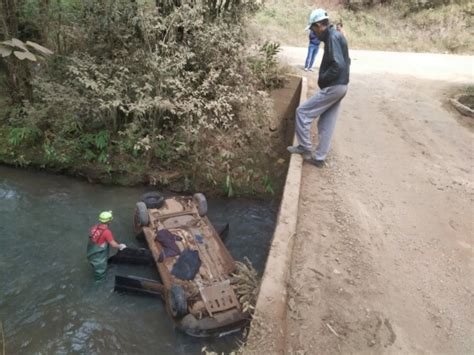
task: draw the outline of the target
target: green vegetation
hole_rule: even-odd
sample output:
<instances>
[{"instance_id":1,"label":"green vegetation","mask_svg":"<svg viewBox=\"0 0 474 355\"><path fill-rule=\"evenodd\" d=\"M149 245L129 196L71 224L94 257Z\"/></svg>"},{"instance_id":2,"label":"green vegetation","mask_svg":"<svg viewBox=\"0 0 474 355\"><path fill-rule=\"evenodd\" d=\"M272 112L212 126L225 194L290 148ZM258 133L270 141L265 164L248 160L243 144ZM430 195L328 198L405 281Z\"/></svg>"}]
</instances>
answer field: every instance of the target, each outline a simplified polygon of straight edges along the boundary
<instances>
[{"instance_id":1,"label":"green vegetation","mask_svg":"<svg viewBox=\"0 0 474 355\"><path fill-rule=\"evenodd\" d=\"M474 85L470 85L472 86L468 86L462 93L460 97L459 98L459 102L468 107L472 110L474 110Z\"/></svg>"},{"instance_id":2,"label":"green vegetation","mask_svg":"<svg viewBox=\"0 0 474 355\"><path fill-rule=\"evenodd\" d=\"M461 53L474 54L474 2L465 0L387 0L383 1L369 0L328 0L317 2L306 0L268 0L265 7L259 11L252 22L252 34L258 40L268 40L277 41L287 45L302 46L307 46L307 34L303 31L309 14L314 7L322 7L328 10L333 22L342 21L352 49L388 50L399 51Z\"/></svg>"},{"instance_id":3,"label":"green vegetation","mask_svg":"<svg viewBox=\"0 0 474 355\"><path fill-rule=\"evenodd\" d=\"M179 1L81 0L58 1L4 0L0 2L4 14L3 23L0 40L18 38L23 41L35 41L54 51L54 55L33 65L13 55L0 59L0 78L10 101L0 106L0 162L22 166L32 166L84 176L90 180L123 184L146 183L171 186L175 189L215 191L229 195L254 193L261 194L273 193L271 167L274 161L266 154L271 147L268 129L270 103L266 90L279 86L284 81L276 60L279 45L266 42L260 49L249 46L243 24L246 18L258 9L256 1L207 1L205 6L193 1Z\"/></svg>"}]
</instances>

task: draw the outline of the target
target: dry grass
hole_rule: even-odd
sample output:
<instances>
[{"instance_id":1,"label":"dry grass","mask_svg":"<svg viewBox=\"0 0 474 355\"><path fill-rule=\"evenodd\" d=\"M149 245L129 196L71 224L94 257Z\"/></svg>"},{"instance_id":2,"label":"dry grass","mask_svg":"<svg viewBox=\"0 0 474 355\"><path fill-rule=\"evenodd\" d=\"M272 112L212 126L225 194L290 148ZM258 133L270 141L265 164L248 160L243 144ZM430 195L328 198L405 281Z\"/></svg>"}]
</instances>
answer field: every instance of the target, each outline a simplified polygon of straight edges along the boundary
<instances>
[{"instance_id":1,"label":"dry grass","mask_svg":"<svg viewBox=\"0 0 474 355\"><path fill-rule=\"evenodd\" d=\"M255 17L251 22L249 27L251 35L258 42L262 43L269 40L281 43L285 45L302 46L307 46L307 34L304 30L308 15L313 7L308 2L299 0L291 1L292 0L282 1L275 0L273 1L267 1L265 8L258 12Z\"/></svg>"},{"instance_id":2,"label":"dry grass","mask_svg":"<svg viewBox=\"0 0 474 355\"><path fill-rule=\"evenodd\" d=\"M453 4L412 12L404 5L391 6L375 6L370 9L356 12L347 10L333 1L318 2L318 6L325 7L333 21L342 20L351 48L358 49L452 53L474 54L474 25L473 20L474 6L469 2L462 4ZM266 2L266 7L260 11L250 25L251 35L258 41L262 42L266 39L279 42L284 45L301 46L307 46L307 35L304 29L308 16L314 5L314 1L296 0L275 0Z\"/></svg>"}]
</instances>

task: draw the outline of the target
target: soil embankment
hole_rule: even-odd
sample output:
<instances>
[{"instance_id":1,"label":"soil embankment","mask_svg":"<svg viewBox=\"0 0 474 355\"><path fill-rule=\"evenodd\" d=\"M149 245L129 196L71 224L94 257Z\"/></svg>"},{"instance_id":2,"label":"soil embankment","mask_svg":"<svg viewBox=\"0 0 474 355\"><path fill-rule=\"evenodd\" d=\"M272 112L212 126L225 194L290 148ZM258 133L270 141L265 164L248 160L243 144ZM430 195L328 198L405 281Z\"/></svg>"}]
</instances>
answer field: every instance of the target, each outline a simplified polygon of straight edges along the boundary
<instances>
[{"instance_id":1,"label":"soil embankment","mask_svg":"<svg viewBox=\"0 0 474 355\"><path fill-rule=\"evenodd\" d=\"M286 326L286 353L312 354L317 353L470 353L474 351L473 295L474 291L473 224L473 134L471 129L460 124L456 119L459 114L446 103L456 85L472 81L472 57L352 51L353 62L350 89L343 103L333 143L332 153L325 170L304 164L296 237L291 268ZM305 49L285 48L283 55L290 63L299 64L304 57ZM317 73L309 73L309 95L316 90Z\"/></svg>"}]
</instances>

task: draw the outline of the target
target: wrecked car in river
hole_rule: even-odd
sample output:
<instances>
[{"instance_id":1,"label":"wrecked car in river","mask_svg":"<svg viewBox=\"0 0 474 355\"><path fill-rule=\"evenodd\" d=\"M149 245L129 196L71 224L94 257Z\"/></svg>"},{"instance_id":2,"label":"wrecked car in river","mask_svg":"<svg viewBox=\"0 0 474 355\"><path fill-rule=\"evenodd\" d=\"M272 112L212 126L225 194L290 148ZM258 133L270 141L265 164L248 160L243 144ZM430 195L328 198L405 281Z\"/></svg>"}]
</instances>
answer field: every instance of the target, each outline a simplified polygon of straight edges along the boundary
<instances>
[{"instance_id":1,"label":"wrecked car in river","mask_svg":"<svg viewBox=\"0 0 474 355\"><path fill-rule=\"evenodd\" d=\"M200 337L215 336L222 336L242 329L249 322L249 315L240 302L232 281L232 275L236 268L236 263L207 217L207 201L203 194L198 193L193 196L184 196L164 198L158 193L151 192L144 195L136 205L134 217L134 226L136 233L145 239L150 252L150 262L157 268L161 281L157 281L127 276L116 276L116 290L123 291L141 290L153 294L158 294L163 298L168 313L173 320L177 328L192 336Z\"/></svg>"}]
</instances>

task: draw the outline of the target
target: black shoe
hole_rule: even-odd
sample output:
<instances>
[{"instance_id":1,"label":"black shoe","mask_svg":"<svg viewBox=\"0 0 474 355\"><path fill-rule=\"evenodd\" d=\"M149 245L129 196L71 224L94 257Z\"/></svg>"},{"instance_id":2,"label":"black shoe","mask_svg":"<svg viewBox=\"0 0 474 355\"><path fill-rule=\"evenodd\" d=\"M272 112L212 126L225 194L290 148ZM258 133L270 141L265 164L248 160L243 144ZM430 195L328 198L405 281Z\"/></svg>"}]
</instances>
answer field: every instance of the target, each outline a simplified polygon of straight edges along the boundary
<instances>
[{"instance_id":1,"label":"black shoe","mask_svg":"<svg viewBox=\"0 0 474 355\"><path fill-rule=\"evenodd\" d=\"M311 150L308 150L303 147L304 146L298 145L296 146L289 146L287 147L287 151L292 154L304 154L311 153Z\"/></svg>"},{"instance_id":2,"label":"black shoe","mask_svg":"<svg viewBox=\"0 0 474 355\"><path fill-rule=\"evenodd\" d=\"M306 160L310 163L315 166L319 168L323 168L325 165L325 161L323 160L319 160L314 158L310 158L312 159Z\"/></svg>"}]
</instances>

